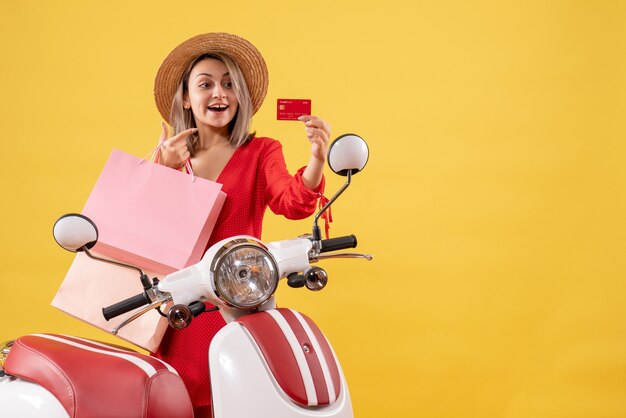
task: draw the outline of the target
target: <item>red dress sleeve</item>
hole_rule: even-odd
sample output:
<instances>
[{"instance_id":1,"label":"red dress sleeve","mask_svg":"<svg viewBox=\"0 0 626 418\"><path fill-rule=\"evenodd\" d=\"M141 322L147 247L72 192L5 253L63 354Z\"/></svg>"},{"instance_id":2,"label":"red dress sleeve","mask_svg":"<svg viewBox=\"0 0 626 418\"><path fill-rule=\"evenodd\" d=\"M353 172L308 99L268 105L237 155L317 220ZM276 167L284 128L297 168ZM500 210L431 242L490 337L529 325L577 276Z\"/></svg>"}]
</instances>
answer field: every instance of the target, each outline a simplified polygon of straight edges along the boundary
<instances>
[{"instance_id":1,"label":"red dress sleeve","mask_svg":"<svg viewBox=\"0 0 626 418\"><path fill-rule=\"evenodd\" d=\"M264 197L267 204L275 214L282 215L289 219L302 219L306 218L315 212L317 203L324 190L325 180L323 176L321 182L315 190L308 189L303 183L302 174L306 167L301 167L293 177L288 171L282 150L282 145L277 141L273 141L266 151L258 174L263 177L265 185Z\"/></svg>"}]
</instances>

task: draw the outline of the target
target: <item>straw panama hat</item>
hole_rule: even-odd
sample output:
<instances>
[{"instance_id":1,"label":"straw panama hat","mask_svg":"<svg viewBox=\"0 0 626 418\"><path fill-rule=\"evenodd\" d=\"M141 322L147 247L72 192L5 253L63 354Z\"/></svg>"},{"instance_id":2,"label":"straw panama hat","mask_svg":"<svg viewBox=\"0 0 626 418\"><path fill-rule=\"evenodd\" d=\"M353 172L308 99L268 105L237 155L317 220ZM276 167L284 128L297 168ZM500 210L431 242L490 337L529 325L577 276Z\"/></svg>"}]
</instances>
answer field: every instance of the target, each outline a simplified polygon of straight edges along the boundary
<instances>
[{"instance_id":1,"label":"straw panama hat","mask_svg":"<svg viewBox=\"0 0 626 418\"><path fill-rule=\"evenodd\" d=\"M253 107L253 113L257 112L266 96L269 76L266 64L260 52L248 41L238 36L226 33L215 32L211 33L200 34L185 41L172 50L162 63L157 73L154 84L154 94L157 107L162 117L169 123L170 112L172 101L183 74L188 65L198 57L206 53L220 53L228 56L234 60L241 69L249 91Z\"/></svg>"}]
</instances>

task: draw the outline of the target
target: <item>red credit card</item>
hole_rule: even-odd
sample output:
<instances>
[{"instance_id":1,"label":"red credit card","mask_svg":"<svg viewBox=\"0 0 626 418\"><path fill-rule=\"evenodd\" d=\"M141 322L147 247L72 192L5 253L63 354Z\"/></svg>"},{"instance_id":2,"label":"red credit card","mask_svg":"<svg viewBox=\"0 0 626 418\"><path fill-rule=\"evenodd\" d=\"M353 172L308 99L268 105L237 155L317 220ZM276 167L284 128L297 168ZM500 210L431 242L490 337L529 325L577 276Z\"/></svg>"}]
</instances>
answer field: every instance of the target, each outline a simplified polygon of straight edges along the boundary
<instances>
[{"instance_id":1,"label":"red credit card","mask_svg":"<svg viewBox=\"0 0 626 418\"><path fill-rule=\"evenodd\" d=\"M277 99L277 120L297 120L299 116L311 114L311 100L307 99Z\"/></svg>"}]
</instances>

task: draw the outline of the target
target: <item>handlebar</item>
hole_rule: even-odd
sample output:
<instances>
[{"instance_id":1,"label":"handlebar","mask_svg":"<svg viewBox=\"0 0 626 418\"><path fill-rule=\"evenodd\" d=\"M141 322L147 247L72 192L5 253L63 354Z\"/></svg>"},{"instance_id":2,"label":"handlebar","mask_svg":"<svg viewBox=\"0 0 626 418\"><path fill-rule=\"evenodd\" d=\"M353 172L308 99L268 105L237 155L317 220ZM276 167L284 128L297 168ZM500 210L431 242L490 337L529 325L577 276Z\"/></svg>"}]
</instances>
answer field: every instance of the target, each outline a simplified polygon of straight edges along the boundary
<instances>
[{"instance_id":1,"label":"handlebar","mask_svg":"<svg viewBox=\"0 0 626 418\"><path fill-rule=\"evenodd\" d=\"M138 308L151 303L151 302L147 294L144 292L107 307L102 308L102 312L104 317L107 321L118 316L131 311Z\"/></svg>"},{"instance_id":2,"label":"handlebar","mask_svg":"<svg viewBox=\"0 0 626 418\"><path fill-rule=\"evenodd\" d=\"M355 235L351 235L347 236L338 237L324 240L321 240L321 247L320 251L321 253L339 250L343 249L354 248L357 246L357 239Z\"/></svg>"}]
</instances>

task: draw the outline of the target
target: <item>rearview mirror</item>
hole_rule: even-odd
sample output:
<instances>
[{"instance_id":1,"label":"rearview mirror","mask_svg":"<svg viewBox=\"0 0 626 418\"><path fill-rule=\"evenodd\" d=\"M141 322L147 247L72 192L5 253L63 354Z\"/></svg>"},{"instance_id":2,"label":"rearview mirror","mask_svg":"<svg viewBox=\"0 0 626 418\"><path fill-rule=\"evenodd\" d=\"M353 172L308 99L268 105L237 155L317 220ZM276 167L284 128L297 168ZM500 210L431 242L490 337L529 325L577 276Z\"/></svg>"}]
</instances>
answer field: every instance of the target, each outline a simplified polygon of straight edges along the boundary
<instances>
[{"instance_id":1,"label":"rearview mirror","mask_svg":"<svg viewBox=\"0 0 626 418\"><path fill-rule=\"evenodd\" d=\"M83 215L74 213L64 215L55 222L53 229L54 240L64 249L73 252L78 252L91 249L97 243L98 235L98 231L96 226L90 219Z\"/></svg>"},{"instance_id":2,"label":"rearview mirror","mask_svg":"<svg viewBox=\"0 0 626 418\"><path fill-rule=\"evenodd\" d=\"M353 134L344 134L335 139L329 147L328 156L328 163L330 168L336 173L343 176L347 176L348 172L355 174L363 169L367 163L369 156L369 150L366 142L360 136Z\"/></svg>"}]
</instances>

